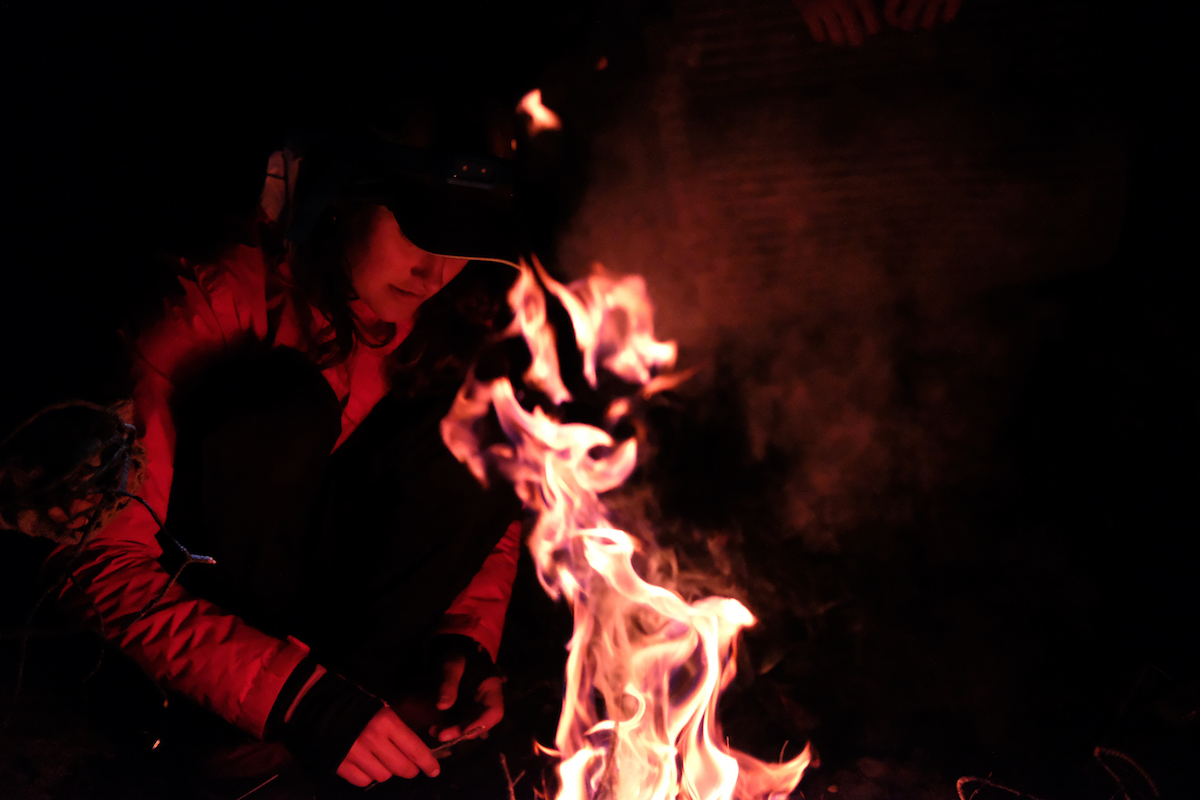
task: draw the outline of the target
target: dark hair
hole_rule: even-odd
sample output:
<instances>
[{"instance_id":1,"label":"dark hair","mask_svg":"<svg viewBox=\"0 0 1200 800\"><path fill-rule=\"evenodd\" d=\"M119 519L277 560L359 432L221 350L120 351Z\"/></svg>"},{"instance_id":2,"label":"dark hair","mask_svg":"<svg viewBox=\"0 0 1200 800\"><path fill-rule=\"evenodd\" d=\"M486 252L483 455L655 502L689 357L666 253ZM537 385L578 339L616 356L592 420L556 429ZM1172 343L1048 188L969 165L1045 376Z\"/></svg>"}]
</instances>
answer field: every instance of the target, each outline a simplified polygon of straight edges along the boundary
<instances>
[{"instance_id":1,"label":"dark hair","mask_svg":"<svg viewBox=\"0 0 1200 800\"><path fill-rule=\"evenodd\" d=\"M303 347L312 362L322 369L342 363L351 355L356 341L370 347L384 347L396 337L396 325L382 322L369 326L354 314L350 303L358 297L351 282L352 254L370 236L379 202L341 193L320 213L308 235L288 247L279 229L264 225L259 239L267 258L275 262L271 271L279 289L288 292L306 340ZM410 395L457 389L490 337L508 325L507 290L518 274L513 268L500 263L471 261L455 279L418 307L412 330L389 359L389 377L397 391ZM320 170L319 160L329 154L314 153L307 168ZM313 191L302 172L297 192ZM317 319L313 309L325 319Z\"/></svg>"},{"instance_id":2,"label":"dark hair","mask_svg":"<svg viewBox=\"0 0 1200 800\"><path fill-rule=\"evenodd\" d=\"M117 496L137 489L135 427L121 418L120 407L104 407L81 400L55 404L37 413L0 442L0 529L15 529L61 543L76 543L114 510L120 501ZM69 520L73 501L91 498L94 504ZM60 515L57 519L51 512L57 509Z\"/></svg>"},{"instance_id":3,"label":"dark hair","mask_svg":"<svg viewBox=\"0 0 1200 800\"><path fill-rule=\"evenodd\" d=\"M394 324L382 322L368 326L354 314L350 304L357 296L351 283L349 252L369 235L374 206L364 201L348 198L337 198L319 217L311 234L303 242L294 244L289 254L280 240L274 247L263 247L276 261L275 275L290 294L301 328L308 340L305 348L311 360L320 368L334 366L346 360L351 354L356 340L370 347L382 347L391 342L397 332ZM314 308L326 317L328 323L322 326L313 317ZM279 267L286 260L291 278L285 280Z\"/></svg>"}]
</instances>

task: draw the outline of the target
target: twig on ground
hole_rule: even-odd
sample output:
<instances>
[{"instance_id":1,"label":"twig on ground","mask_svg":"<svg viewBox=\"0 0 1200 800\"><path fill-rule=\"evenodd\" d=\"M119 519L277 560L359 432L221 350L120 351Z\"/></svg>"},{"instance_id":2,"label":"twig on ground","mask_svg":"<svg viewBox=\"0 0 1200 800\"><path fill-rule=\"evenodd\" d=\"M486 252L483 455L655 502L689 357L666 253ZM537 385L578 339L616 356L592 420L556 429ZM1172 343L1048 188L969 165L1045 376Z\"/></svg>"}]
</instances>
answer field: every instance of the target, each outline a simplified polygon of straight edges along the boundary
<instances>
[{"instance_id":1,"label":"twig on ground","mask_svg":"<svg viewBox=\"0 0 1200 800\"><path fill-rule=\"evenodd\" d=\"M542 788L540 792L535 786L534 791L534 795L537 800L549 800L550 795L546 781L546 776L543 770L541 777Z\"/></svg>"},{"instance_id":2,"label":"twig on ground","mask_svg":"<svg viewBox=\"0 0 1200 800\"><path fill-rule=\"evenodd\" d=\"M1007 787L987 779L973 776L966 776L959 779L956 784L957 792L960 800L973 800L978 790L973 791L969 798L965 793L965 787L971 784L976 783L1003 791L1011 794L1017 797L1029 798L1029 800L1042 800L1031 794Z\"/></svg>"},{"instance_id":3,"label":"twig on ground","mask_svg":"<svg viewBox=\"0 0 1200 800\"><path fill-rule=\"evenodd\" d=\"M518 774L516 779L512 778L511 774L508 767L506 758L504 754L500 752L499 758L507 783L509 800L516 800L515 791L515 786L525 774L524 770Z\"/></svg>"},{"instance_id":4,"label":"twig on ground","mask_svg":"<svg viewBox=\"0 0 1200 800\"><path fill-rule=\"evenodd\" d=\"M236 800L244 800L275 780L280 776L276 774L270 777L254 788L237 798Z\"/></svg>"},{"instance_id":5,"label":"twig on ground","mask_svg":"<svg viewBox=\"0 0 1200 800\"><path fill-rule=\"evenodd\" d=\"M1120 751L1114 749L1097 746L1093 753L1096 760L1115 782L1127 800L1133 800L1119 775L1107 764L1102 756L1109 756L1120 759L1128 764L1139 774L1156 798L1160 797L1157 787L1146 771L1129 756Z\"/></svg>"}]
</instances>

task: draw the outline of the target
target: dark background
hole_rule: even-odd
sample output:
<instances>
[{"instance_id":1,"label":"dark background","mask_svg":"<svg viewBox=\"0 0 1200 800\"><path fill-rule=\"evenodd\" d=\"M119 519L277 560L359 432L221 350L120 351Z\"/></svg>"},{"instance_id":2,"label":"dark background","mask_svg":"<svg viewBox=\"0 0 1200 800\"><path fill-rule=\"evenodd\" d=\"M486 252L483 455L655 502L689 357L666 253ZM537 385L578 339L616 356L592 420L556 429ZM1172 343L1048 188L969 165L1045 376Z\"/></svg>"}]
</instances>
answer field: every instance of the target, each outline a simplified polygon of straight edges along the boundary
<instances>
[{"instance_id":1,"label":"dark background","mask_svg":"<svg viewBox=\"0 0 1200 800\"><path fill-rule=\"evenodd\" d=\"M967 1L957 21L932 33L886 30L855 51L812 43L797 11L783 0L677 0L672 4L459 4L428 11L172 5L158 10L6 5L3 12L3 253L0 263L0 429L7 430L47 403L79 396L108 403L126 392L120 329L134 329L171 285L174 258L209 256L241 233L258 197L264 162L287 126L346 126L385 117L401 98L461 98L468 108L504 107L537 85L565 128L521 145L535 247L560 275L579 275L591 260L647 276L663 333L681 341L683 363L701 370L689 386L647 407L644 468L614 502L631 527L678 552L681 589L735 593L760 617L724 707L730 740L768 759L811 739L823 761L800 785L807 796L952 797L959 775L980 775L1043 798L1110 797L1117 787L1091 756L1097 745L1129 754L1169 797L1196 791L1200 599L1196 574L1197 322L1191 226L1195 131L1188 72L1193 33L1171 5ZM155 726L129 709L154 706L154 690L127 679L116 657L86 683L98 646L77 635L34 639L26 689L1 741L0 790L13 797L173 796L150 749ZM511 675L506 753L530 767L529 736L549 742L558 699L563 619L523 569L501 658ZM35 595L38 546L6 533L0 574L5 631L19 629ZM15 681L16 641L0 639L4 687ZM1124 769L1131 796L1151 797L1146 789ZM115 700L114 685L141 699Z\"/></svg>"}]
</instances>

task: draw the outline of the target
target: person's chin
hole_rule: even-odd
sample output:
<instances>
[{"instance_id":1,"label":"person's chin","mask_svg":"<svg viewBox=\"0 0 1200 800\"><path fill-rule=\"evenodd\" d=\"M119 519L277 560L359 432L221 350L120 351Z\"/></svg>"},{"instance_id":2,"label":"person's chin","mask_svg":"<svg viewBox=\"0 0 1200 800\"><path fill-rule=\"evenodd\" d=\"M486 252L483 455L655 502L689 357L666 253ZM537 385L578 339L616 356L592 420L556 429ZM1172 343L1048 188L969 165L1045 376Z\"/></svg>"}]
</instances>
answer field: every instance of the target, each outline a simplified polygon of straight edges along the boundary
<instances>
[{"instance_id":1,"label":"person's chin","mask_svg":"<svg viewBox=\"0 0 1200 800\"><path fill-rule=\"evenodd\" d=\"M411 321L420 305L420 299L403 296L395 296L387 305L380 317L384 321L398 325L402 325Z\"/></svg>"}]
</instances>

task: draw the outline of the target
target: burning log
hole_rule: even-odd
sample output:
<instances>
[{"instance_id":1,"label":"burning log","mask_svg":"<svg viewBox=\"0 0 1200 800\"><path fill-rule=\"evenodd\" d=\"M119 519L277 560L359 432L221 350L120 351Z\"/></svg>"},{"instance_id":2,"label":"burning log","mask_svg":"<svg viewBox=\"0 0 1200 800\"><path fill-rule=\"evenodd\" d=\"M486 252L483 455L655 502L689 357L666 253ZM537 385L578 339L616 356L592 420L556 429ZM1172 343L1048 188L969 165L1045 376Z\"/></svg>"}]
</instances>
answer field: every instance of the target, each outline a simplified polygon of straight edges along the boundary
<instances>
[{"instance_id":1,"label":"burning log","mask_svg":"<svg viewBox=\"0 0 1200 800\"><path fill-rule=\"evenodd\" d=\"M516 318L505 335L523 337L533 358L523 381L546 395L555 409L523 408L507 376L486 382L469 375L441 429L448 448L484 483L493 468L512 481L525 506L539 515L528 542L542 586L552 598L565 598L575 617L566 670L566 691L552 755L559 759L559 800L669 800L722 800L785 797L797 784L810 761L809 749L785 763L767 764L730 747L723 739L716 709L719 695L735 676L737 636L756 619L738 600L715 596L688 603L676 593L644 581L632 564L641 543L611 524L600 495L622 484L636 466L636 439L616 442L609 433L591 425L563 422L552 414L572 398L559 373L554 329L547 322L544 286L563 304L571 318L586 380L595 388L599 367L649 392L672 377L658 374L675 366L676 346L654 339L651 306L641 277L615 277L601 271L568 287L555 282L536 262L524 266L508 297ZM494 410L507 442L484 446L481 426ZM628 399L615 400L605 417L613 424L628 411Z\"/></svg>"}]
</instances>

